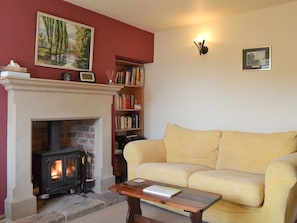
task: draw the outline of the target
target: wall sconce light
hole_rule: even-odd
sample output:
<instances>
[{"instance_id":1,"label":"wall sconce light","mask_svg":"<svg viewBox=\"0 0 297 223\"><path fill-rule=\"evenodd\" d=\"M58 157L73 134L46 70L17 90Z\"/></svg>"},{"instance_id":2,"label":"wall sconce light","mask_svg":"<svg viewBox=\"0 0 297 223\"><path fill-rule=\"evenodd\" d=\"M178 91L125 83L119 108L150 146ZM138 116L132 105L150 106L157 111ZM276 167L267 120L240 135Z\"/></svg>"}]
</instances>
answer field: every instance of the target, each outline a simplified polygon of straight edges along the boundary
<instances>
[{"instance_id":1,"label":"wall sconce light","mask_svg":"<svg viewBox=\"0 0 297 223\"><path fill-rule=\"evenodd\" d=\"M200 54L200 55L204 54L203 55L207 53L208 51L208 47L203 44L205 44L205 40L202 40L202 42L199 42L196 40L193 41L194 43L197 47Z\"/></svg>"}]
</instances>

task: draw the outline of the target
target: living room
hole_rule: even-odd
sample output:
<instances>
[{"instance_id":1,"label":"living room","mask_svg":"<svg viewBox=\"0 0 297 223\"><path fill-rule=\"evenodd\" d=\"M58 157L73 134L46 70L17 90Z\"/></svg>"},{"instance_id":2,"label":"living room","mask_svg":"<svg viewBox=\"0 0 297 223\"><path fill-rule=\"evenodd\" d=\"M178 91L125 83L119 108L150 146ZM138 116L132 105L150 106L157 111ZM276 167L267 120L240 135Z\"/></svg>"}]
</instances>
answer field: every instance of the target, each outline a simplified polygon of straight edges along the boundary
<instances>
[{"instance_id":1,"label":"living room","mask_svg":"<svg viewBox=\"0 0 297 223\"><path fill-rule=\"evenodd\" d=\"M18 0L11 0L2 4L1 23L2 31L0 45L0 65L6 65L12 59L29 69L31 77L53 79L60 79L62 70L34 66L34 54L36 15L37 11L42 11L54 15L90 25L95 27L95 41L93 70L96 74L97 83L108 83L104 71L113 69L115 55L123 56L145 62L146 75L145 86L145 136L152 139L162 137L167 123L173 123L186 127L196 129L214 129L237 130L259 132L268 132L296 130L295 111L297 107L295 101L297 94L295 87L297 81L295 63L295 53L297 49L295 42L297 36L296 25L296 13L297 5L296 1L250 12L170 30L154 33L142 30L108 18L59 0L51 1L26 1L25 5L20 6ZM271 70L242 70L242 50L249 47L271 46ZM0 214L4 212L4 207L3 203L6 196L6 158L6 107L1 105L6 103L6 93L2 86L0 90L1 114L0 120L1 132L0 137L1 165ZM200 56L192 40L201 34L205 36L206 44L209 48L209 53Z\"/></svg>"}]
</instances>

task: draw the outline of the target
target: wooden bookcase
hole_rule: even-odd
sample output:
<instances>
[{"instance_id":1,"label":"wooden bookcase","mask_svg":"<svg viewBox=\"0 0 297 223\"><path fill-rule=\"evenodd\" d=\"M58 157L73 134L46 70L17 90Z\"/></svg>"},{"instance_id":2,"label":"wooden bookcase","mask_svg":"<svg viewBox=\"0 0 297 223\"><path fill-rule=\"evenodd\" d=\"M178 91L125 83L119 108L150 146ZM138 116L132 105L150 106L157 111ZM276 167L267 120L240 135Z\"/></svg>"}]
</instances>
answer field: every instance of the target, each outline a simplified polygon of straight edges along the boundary
<instances>
[{"instance_id":1,"label":"wooden bookcase","mask_svg":"<svg viewBox=\"0 0 297 223\"><path fill-rule=\"evenodd\" d=\"M117 59L116 58L115 65L115 85L119 85L123 87L116 95L114 101L114 116L113 137L114 141L113 148L114 153L113 162L114 174L118 183L119 182L126 180L127 174L126 167L126 163L123 157L123 151L124 147L127 142L144 138L144 79L145 75L144 68L144 64L138 63Z\"/></svg>"}]
</instances>

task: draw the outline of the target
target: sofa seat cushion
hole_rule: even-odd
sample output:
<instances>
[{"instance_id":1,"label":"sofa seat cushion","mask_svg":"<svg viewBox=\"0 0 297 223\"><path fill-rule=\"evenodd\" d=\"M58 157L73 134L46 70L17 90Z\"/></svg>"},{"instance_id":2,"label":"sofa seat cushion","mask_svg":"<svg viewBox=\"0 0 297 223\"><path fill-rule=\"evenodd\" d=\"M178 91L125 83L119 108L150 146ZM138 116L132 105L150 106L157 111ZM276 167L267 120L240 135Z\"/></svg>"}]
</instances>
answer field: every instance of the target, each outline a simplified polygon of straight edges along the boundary
<instances>
[{"instance_id":1,"label":"sofa seat cushion","mask_svg":"<svg viewBox=\"0 0 297 223\"><path fill-rule=\"evenodd\" d=\"M254 133L234 131L223 131L222 136L219 147L218 159L216 169L232 169L247 172L260 174L264 174L269 163L273 160L279 157L296 151L297 139L296 141L297 131L292 131L276 133Z\"/></svg>"},{"instance_id":2,"label":"sofa seat cushion","mask_svg":"<svg viewBox=\"0 0 297 223\"><path fill-rule=\"evenodd\" d=\"M194 130L181 127L172 124L168 124L166 130L164 137L164 146L165 144L167 162L171 162L186 163L197 164L210 167L215 168L217 160L218 150L221 134L221 130Z\"/></svg>"},{"instance_id":3,"label":"sofa seat cushion","mask_svg":"<svg viewBox=\"0 0 297 223\"><path fill-rule=\"evenodd\" d=\"M186 187L188 187L188 179L191 174L197 171L205 170L209 170L211 168L204 166L191 164L175 163L156 162L153 162L149 163L144 163L140 165L136 168L136 177L142 178L155 181L171 184Z\"/></svg>"},{"instance_id":4,"label":"sofa seat cushion","mask_svg":"<svg viewBox=\"0 0 297 223\"><path fill-rule=\"evenodd\" d=\"M237 171L233 170L222 169L220 170L209 170L196 172L191 175L188 182L189 188L201 190L221 194L224 200L236 203L247 206L255 207L259 207L263 203L264 197L264 186L265 176L261 174L255 174Z\"/></svg>"}]
</instances>

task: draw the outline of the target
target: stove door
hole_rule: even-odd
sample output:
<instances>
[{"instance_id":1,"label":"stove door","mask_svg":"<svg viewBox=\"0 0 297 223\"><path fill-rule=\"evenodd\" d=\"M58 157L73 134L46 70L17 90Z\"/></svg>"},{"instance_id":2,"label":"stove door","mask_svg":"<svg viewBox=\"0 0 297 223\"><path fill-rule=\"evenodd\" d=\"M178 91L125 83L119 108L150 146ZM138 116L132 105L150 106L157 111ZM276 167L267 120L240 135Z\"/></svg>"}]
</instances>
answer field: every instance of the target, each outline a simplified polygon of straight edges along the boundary
<instances>
[{"instance_id":1,"label":"stove door","mask_svg":"<svg viewBox=\"0 0 297 223\"><path fill-rule=\"evenodd\" d=\"M47 169L47 174L43 175L43 179L44 185L43 183L43 188L45 188L45 191L42 191L42 193L51 194L49 195L54 194L62 191L64 187L64 157L62 156L55 156L51 157L48 157L46 162L47 166L46 171Z\"/></svg>"},{"instance_id":2,"label":"stove door","mask_svg":"<svg viewBox=\"0 0 297 223\"><path fill-rule=\"evenodd\" d=\"M79 153L69 154L68 154L64 156L65 170L64 186L66 190L74 189L79 185L80 171L80 161L81 163L80 157L80 153L78 152Z\"/></svg>"}]
</instances>

